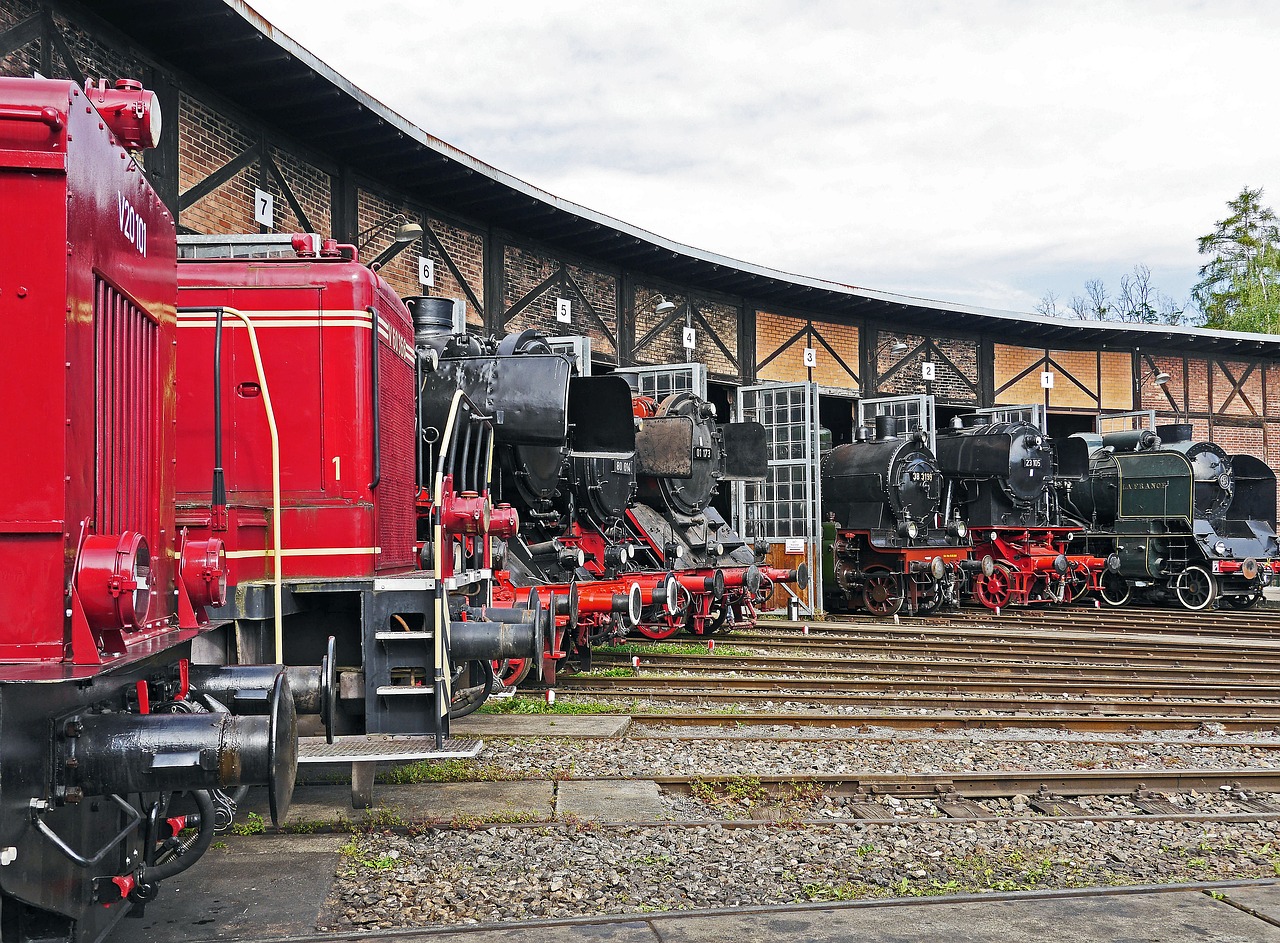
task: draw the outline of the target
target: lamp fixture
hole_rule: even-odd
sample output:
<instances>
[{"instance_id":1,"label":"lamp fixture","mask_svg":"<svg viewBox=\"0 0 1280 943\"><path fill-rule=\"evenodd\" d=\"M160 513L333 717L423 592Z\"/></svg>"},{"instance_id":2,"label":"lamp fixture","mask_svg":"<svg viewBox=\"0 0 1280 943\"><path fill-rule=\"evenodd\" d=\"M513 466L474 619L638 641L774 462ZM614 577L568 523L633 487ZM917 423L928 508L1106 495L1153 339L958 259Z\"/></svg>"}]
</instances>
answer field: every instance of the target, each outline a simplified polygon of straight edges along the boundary
<instances>
[{"instance_id":1,"label":"lamp fixture","mask_svg":"<svg viewBox=\"0 0 1280 943\"><path fill-rule=\"evenodd\" d=\"M392 243L376 256L369 264L370 269L377 271L409 245L424 237L424 229L419 223L409 221L402 212L386 217L357 234L356 242L360 249L367 248L375 234L392 223L398 224Z\"/></svg>"},{"instance_id":2,"label":"lamp fixture","mask_svg":"<svg viewBox=\"0 0 1280 943\"><path fill-rule=\"evenodd\" d=\"M675 310L678 306L674 303L666 299L661 293L656 296L659 299L654 308L654 313L660 316L665 315Z\"/></svg>"},{"instance_id":3,"label":"lamp fixture","mask_svg":"<svg viewBox=\"0 0 1280 943\"><path fill-rule=\"evenodd\" d=\"M1164 386L1169 383L1171 378L1168 373L1157 369L1153 369L1148 372L1139 380L1138 387L1140 389L1145 385L1148 380L1153 380L1157 386Z\"/></svg>"},{"instance_id":4,"label":"lamp fixture","mask_svg":"<svg viewBox=\"0 0 1280 943\"><path fill-rule=\"evenodd\" d=\"M892 354L896 355L904 353L909 349L909 345L900 338L895 338L892 342L887 339L881 343L877 349L877 357L881 354L887 351Z\"/></svg>"}]
</instances>

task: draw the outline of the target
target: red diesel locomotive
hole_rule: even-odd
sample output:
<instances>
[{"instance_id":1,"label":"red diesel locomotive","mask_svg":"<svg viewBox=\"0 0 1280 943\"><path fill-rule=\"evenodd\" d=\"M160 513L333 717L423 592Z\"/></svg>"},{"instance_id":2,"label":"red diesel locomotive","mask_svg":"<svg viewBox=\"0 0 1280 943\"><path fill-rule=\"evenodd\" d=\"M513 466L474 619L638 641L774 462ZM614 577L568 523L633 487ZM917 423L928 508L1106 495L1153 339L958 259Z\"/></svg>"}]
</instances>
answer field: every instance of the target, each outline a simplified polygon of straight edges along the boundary
<instances>
[{"instance_id":1,"label":"red diesel locomotive","mask_svg":"<svg viewBox=\"0 0 1280 943\"><path fill-rule=\"evenodd\" d=\"M8 439L0 461L0 663L0 938L6 941L99 941L119 918L154 897L159 882L191 866L211 844L215 825L230 807L222 788L269 784L273 814L286 813L296 770L296 724L289 677L280 666L262 666L255 715L236 715L208 692L227 689L221 670L191 668L192 645L212 628L203 610L223 602L225 557L218 537L197 538L179 529L174 518L176 411L175 224L130 153L154 145L161 120L155 96L129 81L80 88L67 81L0 78L0 250L11 263L0 274L0 313L13 354L0 376Z\"/></svg>"},{"instance_id":2,"label":"red diesel locomotive","mask_svg":"<svg viewBox=\"0 0 1280 943\"><path fill-rule=\"evenodd\" d=\"M230 597L218 614L232 622L212 637L211 660L245 664L268 656L292 665L328 658L337 673L326 704L335 735L302 739L301 762L352 762L352 804L368 803L376 761L470 756L480 749L479 741L450 739L449 719L480 705L492 688L492 659L529 658L542 649L550 616L536 596L521 606L493 607L491 538L511 533L519 522L510 508L495 508L489 488L495 443L493 412L458 389L439 399L421 395L436 361L415 346L411 313L382 277L358 261L355 247L297 234L265 256L261 246L235 249L236 239L195 238L192 249L221 255L179 261L179 391L184 420L178 435L178 519L193 535L226 541Z\"/></svg>"}]
</instances>

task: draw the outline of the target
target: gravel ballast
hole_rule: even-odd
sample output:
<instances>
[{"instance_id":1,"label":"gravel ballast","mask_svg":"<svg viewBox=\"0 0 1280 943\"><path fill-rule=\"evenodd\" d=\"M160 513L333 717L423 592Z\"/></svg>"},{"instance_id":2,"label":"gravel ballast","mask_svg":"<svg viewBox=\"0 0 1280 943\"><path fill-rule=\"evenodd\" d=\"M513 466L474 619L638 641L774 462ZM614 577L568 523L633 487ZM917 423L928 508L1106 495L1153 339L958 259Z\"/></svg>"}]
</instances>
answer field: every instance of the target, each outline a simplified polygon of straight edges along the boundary
<instances>
[{"instance_id":1,"label":"gravel ballast","mask_svg":"<svg viewBox=\"0 0 1280 943\"><path fill-rule=\"evenodd\" d=\"M356 837L344 850L341 874L321 929L383 929L587 915L613 915L689 909L1012 890L1274 878L1280 870L1280 823L1205 824L1132 820L1095 823L1013 820L989 823L927 822L789 827L500 827L469 831L428 829L418 835L383 834Z\"/></svg>"}]
</instances>

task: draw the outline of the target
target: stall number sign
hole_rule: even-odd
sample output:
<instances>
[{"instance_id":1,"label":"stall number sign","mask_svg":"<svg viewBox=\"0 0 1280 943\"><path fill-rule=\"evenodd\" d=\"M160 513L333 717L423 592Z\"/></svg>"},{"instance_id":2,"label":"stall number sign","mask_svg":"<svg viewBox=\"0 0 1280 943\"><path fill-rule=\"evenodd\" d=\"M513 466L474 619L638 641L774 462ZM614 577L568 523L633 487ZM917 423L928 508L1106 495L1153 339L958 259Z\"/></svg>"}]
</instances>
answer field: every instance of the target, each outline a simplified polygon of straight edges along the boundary
<instances>
[{"instance_id":1,"label":"stall number sign","mask_svg":"<svg viewBox=\"0 0 1280 943\"><path fill-rule=\"evenodd\" d=\"M924 381L931 381L935 380L936 374L936 366L934 362L930 361L921 361L921 376Z\"/></svg>"},{"instance_id":2,"label":"stall number sign","mask_svg":"<svg viewBox=\"0 0 1280 943\"><path fill-rule=\"evenodd\" d=\"M816 348L806 347L804 350L804 365L809 368L817 366Z\"/></svg>"},{"instance_id":3,"label":"stall number sign","mask_svg":"<svg viewBox=\"0 0 1280 943\"><path fill-rule=\"evenodd\" d=\"M434 285L434 263L432 259L426 258L418 256L418 277L421 285L430 287Z\"/></svg>"},{"instance_id":4,"label":"stall number sign","mask_svg":"<svg viewBox=\"0 0 1280 943\"><path fill-rule=\"evenodd\" d=\"M572 306L571 299L557 298L556 303L556 318L558 322L565 323L570 323L572 319Z\"/></svg>"},{"instance_id":5,"label":"stall number sign","mask_svg":"<svg viewBox=\"0 0 1280 943\"><path fill-rule=\"evenodd\" d=\"M1054 384L1054 373L1050 371L1043 371L1040 375L1040 379L1042 388L1048 390L1053 388Z\"/></svg>"},{"instance_id":6,"label":"stall number sign","mask_svg":"<svg viewBox=\"0 0 1280 943\"><path fill-rule=\"evenodd\" d=\"M696 332L694 328L687 326L683 328L683 347L692 352L696 347Z\"/></svg>"},{"instance_id":7,"label":"stall number sign","mask_svg":"<svg viewBox=\"0 0 1280 943\"><path fill-rule=\"evenodd\" d=\"M790 554L802 554L806 552L805 539L802 537L787 537L785 540L785 553Z\"/></svg>"},{"instance_id":8,"label":"stall number sign","mask_svg":"<svg viewBox=\"0 0 1280 943\"><path fill-rule=\"evenodd\" d=\"M272 228L274 224L274 199L273 195L261 189L255 188L254 215L255 221L264 227Z\"/></svg>"}]
</instances>

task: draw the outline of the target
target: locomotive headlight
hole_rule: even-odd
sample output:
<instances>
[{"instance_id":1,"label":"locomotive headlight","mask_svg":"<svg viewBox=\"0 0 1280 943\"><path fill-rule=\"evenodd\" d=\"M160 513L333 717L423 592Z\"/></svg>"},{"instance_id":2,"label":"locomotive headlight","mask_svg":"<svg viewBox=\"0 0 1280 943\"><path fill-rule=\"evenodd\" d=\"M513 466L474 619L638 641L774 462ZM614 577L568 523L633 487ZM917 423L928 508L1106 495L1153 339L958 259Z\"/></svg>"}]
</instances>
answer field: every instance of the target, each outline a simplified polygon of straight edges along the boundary
<instances>
[{"instance_id":1,"label":"locomotive headlight","mask_svg":"<svg viewBox=\"0 0 1280 943\"><path fill-rule=\"evenodd\" d=\"M180 576L192 605L196 607L219 607L225 604L227 591L227 576L226 553L223 541L217 538L210 538L206 540L190 540L183 544L180 563Z\"/></svg>"},{"instance_id":2,"label":"locomotive headlight","mask_svg":"<svg viewBox=\"0 0 1280 943\"><path fill-rule=\"evenodd\" d=\"M919 533L919 528L916 522L912 520L907 520L900 524L898 529L899 535L910 539L914 539L918 537Z\"/></svg>"},{"instance_id":3,"label":"locomotive headlight","mask_svg":"<svg viewBox=\"0 0 1280 943\"><path fill-rule=\"evenodd\" d=\"M156 94L144 88L139 81L131 79L118 79L113 88L107 88L104 81L97 85L87 82L85 92L112 133L123 146L130 150L154 148L159 142L162 122L160 105Z\"/></svg>"},{"instance_id":4,"label":"locomotive headlight","mask_svg":"<svg viewBox=\"0 0 1280 943\"><path fill-rule=\"evenodd\" d=\"M935 580L940 580L946 575L946 565L941 557L934 557L930 564L930 573Z\"/></svg>"},{"instance_id":5,"label":"locomotive headlight","mask_svg":"<svg viewBox=\"0 0 1280 943\"><path fill-rule=\"evenodd\" d=\"M127 531L118 536L90 535L82 542L75 578L75 587L90 626L95 629L138 629L145 621L149 607L151 570L149 549L146 539L139 533Z\"/></svg>"},{"instance_id":6,"label":"locomotive headlight","mask_svg":"<svg viewBox=\"0 0 1280 943\"><path fill-rule=\"evenodd\" d=\"M1218 540L1214 545L1213 549L1215 554L1219 556L1224 556L1227 552L1227 546L1224 541Z\"/></svg>"},{"instance_id":7,"label":"locomotive headlight","mask_svg":"<svg viewBox=\"0 0 1280 943\"><path fill-rule=\"evenodd\" d=\"M949 534L955 538L963 540L967 535L967 525L959 519L955 519L949 524L947 529Z\"/></svg>"}]
</instances>

